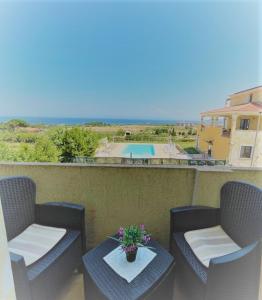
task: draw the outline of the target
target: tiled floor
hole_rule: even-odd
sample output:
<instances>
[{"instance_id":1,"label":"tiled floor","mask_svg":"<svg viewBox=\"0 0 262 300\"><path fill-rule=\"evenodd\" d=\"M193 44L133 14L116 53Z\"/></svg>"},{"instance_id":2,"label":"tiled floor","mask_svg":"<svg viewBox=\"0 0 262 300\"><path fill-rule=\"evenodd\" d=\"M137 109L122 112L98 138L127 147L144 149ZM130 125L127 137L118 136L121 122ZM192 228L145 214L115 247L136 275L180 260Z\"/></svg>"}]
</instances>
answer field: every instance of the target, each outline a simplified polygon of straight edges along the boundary
<instances>
[{"instance_id":1,"label":"tiled floor","mask_svg":"<svg viewBox=\"0 0 262 300\"><path fill-rule=\"evenodd\" d=\"M84 300L84 294L83 279L83 275L81 274L74 274L71 279L66 286L61 292L57 299L58 300ZM178 300L183 299L183 298L179 291L177 291L175 299ZM262 294L261 292L259 299L262 300ZM261 288L262 286L262 281L261 283ZM262 292L262 287L261 290Z\"/></svg>"},{"instance_id":2,"label":"tiled floor","mask_svg":"<svg viewBox=\"0 0 262 300\"><path fill-rule=\"evenodd\" d=\"M84 294L83 279L83 275L81 274L74 274L71 279L66 286L61 292L58 297L57 300L84 300Z\"/></svg>"},{"instance_id":3,"label":"tiled floor","mask_svg":"<svg viewBox=\"0 0 262 300\"><path fill-rule=\"evenodd\" d=\"M83 279L83 275L81 274L74 274L71 279L66 286L61 292L56 300L84 300L84 294ZM177 293L176 296L176 300L181 300L184 298L180 297L180 293ZM94 299L89 299L92 300L96 300Z\"/></svg>"}]
</instances>

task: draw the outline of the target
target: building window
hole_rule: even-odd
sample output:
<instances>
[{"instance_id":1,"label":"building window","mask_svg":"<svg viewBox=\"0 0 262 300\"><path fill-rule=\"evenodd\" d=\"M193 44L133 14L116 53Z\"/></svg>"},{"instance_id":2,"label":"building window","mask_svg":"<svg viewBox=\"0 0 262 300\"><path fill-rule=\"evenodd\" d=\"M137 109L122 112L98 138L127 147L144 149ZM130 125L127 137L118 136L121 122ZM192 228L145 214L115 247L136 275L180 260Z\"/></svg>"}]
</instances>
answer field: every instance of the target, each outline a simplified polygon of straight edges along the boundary
<instances>
[{"instance_id":1,"label":"building window","mask_svg":"<svg viewBox=\"0 0 262 300\"><path fill-rule=\"evenodd\" d=\"M249 119L241 119L240 124L240 129L243 130L248 130L249 129L249 125L250 121Z\"/></svg>"},{"instance_id":2,"label":"building window","mask_svg":"<svg viewBox=\"0 0 262 300\"><path fill-rule=\"evenodd\" d=\"M252 146L241 146L240 157L241 158L251 158L252 148Z\"/></svg>"}]
</instances>

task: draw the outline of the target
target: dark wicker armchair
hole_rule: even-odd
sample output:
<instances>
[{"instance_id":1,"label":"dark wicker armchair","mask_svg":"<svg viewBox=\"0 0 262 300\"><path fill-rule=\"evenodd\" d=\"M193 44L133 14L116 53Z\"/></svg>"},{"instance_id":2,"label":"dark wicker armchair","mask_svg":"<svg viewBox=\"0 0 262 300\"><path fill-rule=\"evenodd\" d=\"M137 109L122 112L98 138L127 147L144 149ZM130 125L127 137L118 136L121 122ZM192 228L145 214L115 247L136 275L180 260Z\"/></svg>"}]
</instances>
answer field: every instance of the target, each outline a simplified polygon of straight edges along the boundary
<instances>
[{"instance_id":1,"label":"dark wicker armchair","mask_svg":"<svg viewBox=\"0 0 262 300\"><path fill-rule=\"evenodd\" d=\"M14 253L10 253L17 300L52 300L55 296L61 287L72 274L73 271L81 266L81 257L85 250L85 236L84 207L67 203L59 202L52 202L44 204L35 204L36 190L35 184L30 178L24 177L9 177L0 180L0 196L3 209L7 235L8 240L12 239L33 223L50 226L58 227L62 227L67 229L65 236L58 242L56 246L40 259L26 268L23 257Z\"/></svg>"},{"instance_id":2,"label":"dark wicker armchair","mask_svg":"<svg viewBox=\"0 0 262 300\"><path fill-rule=\"evenodd\" d=\"M259 283L261 264L262 213L262 193L261 189L246 183L238 182L228 182L221 188L221 196L220 209L213 208L202 206L183 207L171 209L170 236L170 250L175 257L176 261L176 279L175 294L178 290L180 295L183 295L185 299L196 300L258 300ZM231 254L211 259L208 269L198 259L186 241L184 236L184 232L215 226L220 224L223 229L242 249Z\"/></svg>"}]
</instances>

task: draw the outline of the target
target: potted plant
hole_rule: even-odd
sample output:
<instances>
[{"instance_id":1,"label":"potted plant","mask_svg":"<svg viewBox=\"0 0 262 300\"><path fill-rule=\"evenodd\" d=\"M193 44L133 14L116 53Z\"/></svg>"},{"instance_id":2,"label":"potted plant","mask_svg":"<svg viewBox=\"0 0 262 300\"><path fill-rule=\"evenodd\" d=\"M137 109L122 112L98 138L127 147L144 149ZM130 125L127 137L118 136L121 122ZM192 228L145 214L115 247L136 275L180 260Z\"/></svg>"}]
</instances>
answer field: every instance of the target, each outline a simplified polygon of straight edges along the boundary
<instances>
[{"instance_id":1,"label":"potted plant","mask_svg":"<svg viewBox=\"0 0 262 300\"><path fill-rule=\"evenodd\" d=\"M126 254L126 258L128 262L132 262L135 261L137 253L139 247L145 247L148 243L150 240L150 234L147 233L143 224L139 226L135 225L131 225L125 228L121 227L120 227L118 231L117 238L116 237L112 237L112 238L120 243L122 249Z\"/></svg>"}]
</instances>

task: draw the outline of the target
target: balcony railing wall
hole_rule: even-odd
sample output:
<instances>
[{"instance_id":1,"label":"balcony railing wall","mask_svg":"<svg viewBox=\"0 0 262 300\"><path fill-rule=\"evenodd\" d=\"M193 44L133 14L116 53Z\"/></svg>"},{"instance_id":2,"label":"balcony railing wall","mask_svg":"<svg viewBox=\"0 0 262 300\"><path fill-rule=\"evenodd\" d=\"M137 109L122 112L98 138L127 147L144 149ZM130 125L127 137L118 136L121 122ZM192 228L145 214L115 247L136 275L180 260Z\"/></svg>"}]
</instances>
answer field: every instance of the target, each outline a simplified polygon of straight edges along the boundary
<instances>
[{"instance_id":1,"label":"balcony railing wall","mask_svg":"<svg viewBox=\"0 0 262 300\"><path fill-rule=\"evenodd\" d=\"M31 177L37 183L37 202L41 203L49 201L68 201L85 205L86 209L87 235L88 246L92 247L117 230L120 225L139 223L145 223L152 235L164 245L168 246L169 224L169 209L172 207L195 204L219 206L219 191L224 182L231 180L244 180L262 187L262 169L230 169L225 167L163 166L110 165L66 164L45 164L35 163L29 164L21 163L7 164L1 163L0 168L0 176L6 176L23 175Z\"/></svg>"}]
</instances>

